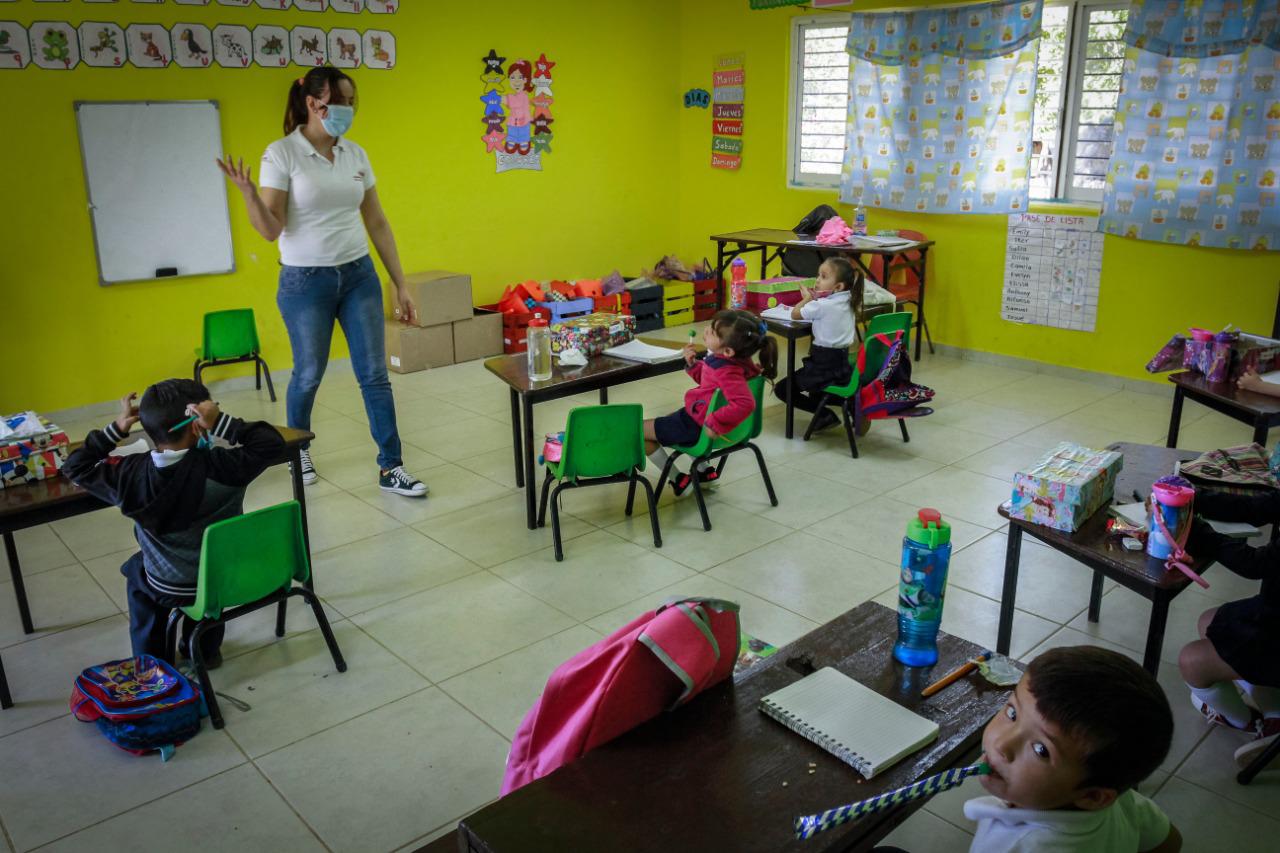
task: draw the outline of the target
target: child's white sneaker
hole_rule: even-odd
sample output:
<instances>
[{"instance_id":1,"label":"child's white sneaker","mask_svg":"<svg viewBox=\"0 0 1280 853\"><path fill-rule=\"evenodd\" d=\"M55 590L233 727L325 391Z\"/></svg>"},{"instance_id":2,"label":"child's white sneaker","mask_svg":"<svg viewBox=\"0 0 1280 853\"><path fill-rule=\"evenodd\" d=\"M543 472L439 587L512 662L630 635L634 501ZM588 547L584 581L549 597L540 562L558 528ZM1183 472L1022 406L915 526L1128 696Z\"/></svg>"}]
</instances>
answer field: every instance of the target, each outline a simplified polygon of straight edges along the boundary
<instances>
[{"instance_id":1,"label":"child's white sneaker","mask_svg":"<svg viewBox=\"0 0 1280 853\"><path fill-rule=\"evenodd\" d=\"M1238 748L1233 754L1238 768L1244 769L1267 750L1280 736L1280 718L1272 717L1258 720L1255 727L1256 735L1255 739ZM1280 754L1260 770L1280 769Z\"/></svg>"}]
</instances>

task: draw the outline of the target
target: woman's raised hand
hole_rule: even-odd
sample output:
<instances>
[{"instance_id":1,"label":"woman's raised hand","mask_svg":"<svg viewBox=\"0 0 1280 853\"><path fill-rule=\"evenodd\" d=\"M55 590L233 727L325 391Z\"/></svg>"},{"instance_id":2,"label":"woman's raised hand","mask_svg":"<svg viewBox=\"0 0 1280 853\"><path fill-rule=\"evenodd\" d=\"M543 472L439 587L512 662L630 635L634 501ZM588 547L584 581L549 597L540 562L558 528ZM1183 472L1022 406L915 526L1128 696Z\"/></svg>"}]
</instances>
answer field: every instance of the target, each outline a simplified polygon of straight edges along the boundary
<instances>
[{"instance_id":1,"label":"woman's raised hand","mask_svg":"<svg viewBox=\"0 0 1280 853\"><path fill-rule=\"evenodd\" d=\"M245 166L242 157L237 161L228 155L224 159L215 159L217 166L230 181L242 192L253 192L256 188L252 181L250 168Z\"/></svg>"}]
</instances>

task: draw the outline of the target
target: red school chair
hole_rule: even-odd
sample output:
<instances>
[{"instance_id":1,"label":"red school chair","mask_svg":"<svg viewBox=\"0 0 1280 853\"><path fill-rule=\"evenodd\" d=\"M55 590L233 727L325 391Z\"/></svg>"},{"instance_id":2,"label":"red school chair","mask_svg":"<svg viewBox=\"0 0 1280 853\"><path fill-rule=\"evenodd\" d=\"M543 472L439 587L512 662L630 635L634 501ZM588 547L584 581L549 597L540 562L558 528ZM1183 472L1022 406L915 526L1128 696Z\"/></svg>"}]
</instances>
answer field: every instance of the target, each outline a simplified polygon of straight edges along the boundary
<instances>
[{"instance_id":1,"label":"red school chair","mask_svg":"<svg viewBox=\"0 0 1280 853\"><path fill-rule=\"evenodd\" d=\"M932 355L935 351L923 309L925 285L923 253L918 250L907 250L892 256L877 255L873 257L870 267L875 276L895 297L897 306L908 305L914 306L916 317L917 348L921 331ZM920 232L904 229L897 232L901 238L916 241L926 241L926 236ZM900 271L903 273L899 281L894 282L894 275ZM921 354L917 351L916 358Z\"/></svg>"}]
</instances>

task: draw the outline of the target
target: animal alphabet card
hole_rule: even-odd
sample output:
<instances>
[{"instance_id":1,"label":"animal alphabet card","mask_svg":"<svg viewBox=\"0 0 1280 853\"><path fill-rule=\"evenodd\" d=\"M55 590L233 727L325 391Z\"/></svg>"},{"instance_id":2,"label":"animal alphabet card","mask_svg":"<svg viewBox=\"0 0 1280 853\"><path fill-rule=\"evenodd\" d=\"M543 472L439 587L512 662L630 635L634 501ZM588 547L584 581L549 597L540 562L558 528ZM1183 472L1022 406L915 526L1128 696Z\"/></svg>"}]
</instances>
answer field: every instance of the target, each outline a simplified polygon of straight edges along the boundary
<instances>
[{"instance_id":1,"label":"animal alphabet card","mask_svg":"<svg viewBox=\"0 0 1280 853\"><path fill-rule=\"evenodd\" d=\"M22 69L31 61L31 52L26 29L16 22L12 21L0 21L0 70L7 69Z\"/></svg>"},{"instance_id":2,"label":"animal alphabet card","mask_svg":"<svg viewBox=\"0 0 1280 853\"><path fill-rule=\"evenodd\" d=\"M78 29L81 56L86 65L94 67L119 67L126 62L126 43L124 30L114 23L98 22L83 22ZM0 66L4 65L2 56L0 58Z\"/></svg>"},{"instance_id":3,"label":"animal alphabet card","mask_svg":"<svg viewBox=\"0 0 1280 853\"><path fill-rule=\"evenodd\" d=\"M175 2L181 5L204 6L209 4L211 0L175 0ZM95 2L102 2L102 0L92 0ZM110 1L114 3L114 0ZM178 64L181 65L180 61Z\"/></svg>"},{"instance_id":4,"label":"animal alphabet card","mask_svg":"<svg viewBox=\"0 0 1280 853\"><path fill-rule=\"evenodd\" d=\"M318 12L324 11L326 6L326 0L294 0L295 7L303 11Z\"/></svg>"},{"instance_id":5,"label":"animal alphabet card","mask_svg":"<svg viewBox=\"0 0 1280 853\"><path fill-rule=\"evenodd\" d=\"M389 69L394 67L396 59L396 46L395 37L389 32L371 29L365 31L362 38L363 60L366 67L373 69Z\"/></svg>"},{"instance_id":6,"label":"animal alphabet card","mask_svg":"<svg viewBox=\"0 0 1280 853\"><path fill-rule=\"evenodd\" d=\"M355 29L336 28L329 31L328 36L328 54L330 63L335 67L344 68L358 68L362 64L361 55L361 36Z\"/></svg>"},{"instance_id":7,"label":"animal alphabet card","mask_svg":"<svg viewBox=\"0 0 1280 853\"><path fill-rule=\"evenodd\" d=\"M293 63L297 65L307 67L321 66L325 64L327 49L327 41L325 31L312 27L301 26L291 29L291 46Z\"/></svg>"},{"instance_id":8,"label":"animal alphabet card","mask_svg":"<svg viewBox=\"0 0 1280 853\"><path fill-rule=\"evenodd\" d=\"M207 68L213 63L213 37L209 29L203 24L180 22L173 25L170 31L170 39L173 51L173 60L178 66L186 68Z\"/></svg>"},{"instance_id":9,"label":"animal alphabet card","mask_svg":"<svg viewBox=\"0 0 1280 853\"><path fill-rule=\"evenodd\" d=\"M172 59L172 51L167 30L159 24L130 24L126 30L126 38L130 63L137 67L150 69L167 67Z\"/></svg>"},{"instance_id":10,"label":"animal alphabet card","mask_svg":"<svg viewBox=\"0 0 1280 853\"><path fill-rule=\"evenodd\" d=\"M253 0L216 0L220 5L238 7L244 7L249 5Z\"/></svg>"},{"instance_id":11,"label":"animal alphabet card","mask_svg":"<svg viewBox=\"0 0 1280 853\"><path fill-rule=\"evenodd\" d=\"M365 0L365 8L370 12L376 14L392 14L396 12L399 4L399 0Z\"/></svg>"},{"instance_id":12,"label":"animal alphabet card","mask_svg":"<svg viewBox=\"0 0 1280 853\"><path fill-rule=\"evenodd\" d=\"M256 4L261 8L275 10L286 10L291 4L292 0L256 0Z\"/></svg>"},{"instance_id":13,"label":"animal alphabet card","mask_svg":"<svg viewBox=\"0 0 1280 853\"><path fill-rule=\"evenodd\" d=\"M63 22L40 21L31 25L29 35L35 64L41 68L52 70L68 70L76 66L80 60L78 33L69 23Z\"/></svg>"},{"instance_id":14,"label":"animal alphabet card","mask_svg":"<svg viewBox=\"0 0 1280 853\"><path fill-rule=\"evenodd\" d=\"M253 32L253 49L254 59L257 64L264 67L286 67L290 61L290 33L285 27L271 25L262 25L255 28Z\"/></svg>"},{"instance_id":15,"label":"animal alphabet card","mask_svg":"<svg viewBox=\"0 0 1280 853\"><path fill-rule=\"evenodd\" d=\"M358 13L362 10L363 4L363 0L329 0L329 4L330 8L338 12L351 13Z\"/></svg>"},{"instance_id":16,"label":"animal alphabet card","mask_svg":"<svg viewBox=\"0 0 1280 853\"><path fill-rule=\"evenodd\" d=\"M248 28L240 25L217 25L213 31L213 44L214 60L221 66L231 68L246 68L252 59L252 38Z\"/></svg>"}]
</instances>

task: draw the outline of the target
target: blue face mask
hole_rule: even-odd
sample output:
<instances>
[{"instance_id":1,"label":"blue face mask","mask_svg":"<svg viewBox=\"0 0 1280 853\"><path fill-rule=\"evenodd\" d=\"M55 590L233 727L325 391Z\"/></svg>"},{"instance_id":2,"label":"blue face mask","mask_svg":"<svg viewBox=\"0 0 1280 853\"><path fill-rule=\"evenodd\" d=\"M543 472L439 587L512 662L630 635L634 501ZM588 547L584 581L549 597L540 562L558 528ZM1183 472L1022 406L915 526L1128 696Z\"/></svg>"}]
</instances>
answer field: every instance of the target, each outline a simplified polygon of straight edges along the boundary
<instances>
[{"instance_id":1,"label":"blue face mask","mask_svg":"<svg viewBox=\"0 0 1280 853\"><path fill-rule=\"evenodd\" d=\"M327 104L326 114L321 120L324 130L331 136L336 138L342 136L349 131L353 123L355 111L354 107L346 105Z\"/></svg>"},{"instance_id":2,"label":"blue face mask","mask_svg":"<svg viewBox=\"0 0 1280 853\"><path fill-rule=\"evenodd\" d=\"M196 446L197 449L202 450L210 449L214 447L214 441L210 433L206 431L199 436Z\"/></svg>"}]
</instances>

